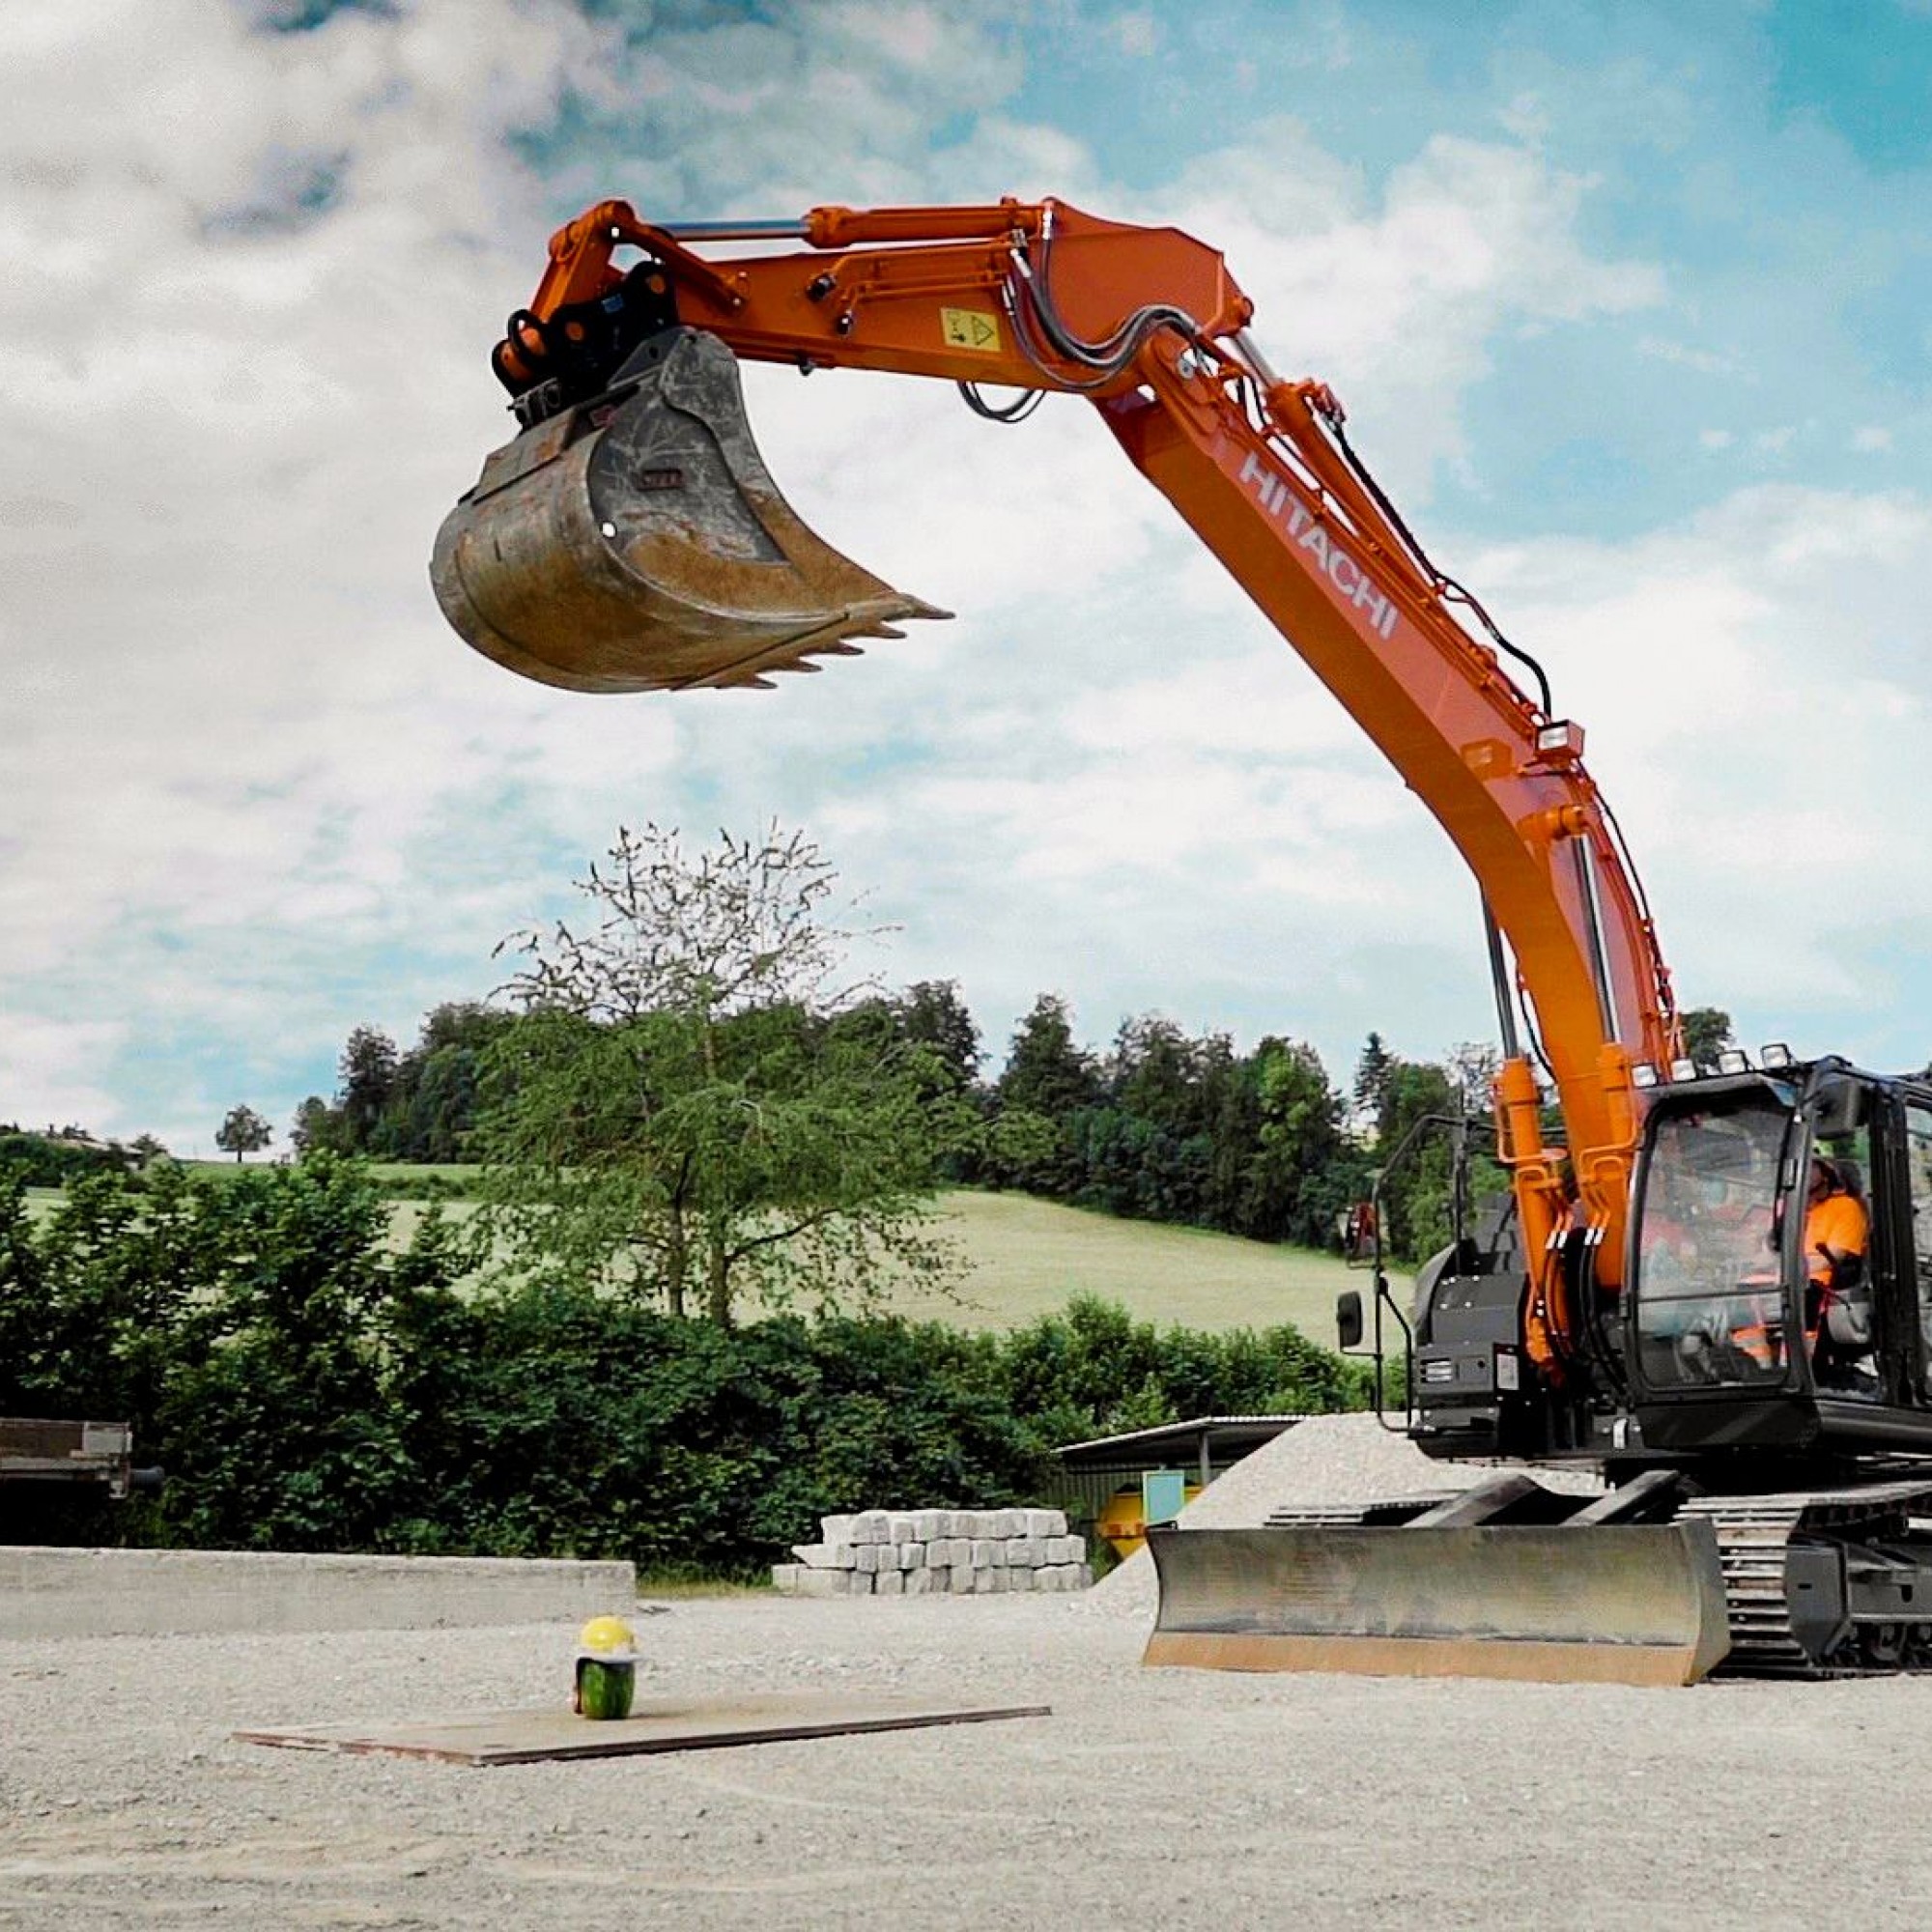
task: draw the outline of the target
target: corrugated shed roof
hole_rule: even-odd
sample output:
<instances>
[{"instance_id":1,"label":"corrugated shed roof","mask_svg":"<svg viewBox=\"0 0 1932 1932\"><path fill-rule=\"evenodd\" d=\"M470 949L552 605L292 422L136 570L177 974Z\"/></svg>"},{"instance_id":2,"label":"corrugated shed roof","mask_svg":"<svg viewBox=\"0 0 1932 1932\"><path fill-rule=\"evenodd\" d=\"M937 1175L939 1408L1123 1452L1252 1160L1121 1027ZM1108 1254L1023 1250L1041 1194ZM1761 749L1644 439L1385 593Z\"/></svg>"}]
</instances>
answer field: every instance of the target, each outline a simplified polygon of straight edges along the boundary
<instances>
[{"instance_id":1,"label":"corrugated shed roof","mask_svg":"<svg viewBox=\"0 0 1932 1932\"><path fill-rule=\"evenodd\" d=\"M1281 1414L1213 1415L1167 1424L1060 1446L1053 1453L1062 1458L1098 1459L1102 1455L1156 1450L1167 1446L1198 1443L1205 1433L1215 1441L1240 1437L1258 1445L1308 1417L1304 1412Z\"/></svg>"}]
</instances>

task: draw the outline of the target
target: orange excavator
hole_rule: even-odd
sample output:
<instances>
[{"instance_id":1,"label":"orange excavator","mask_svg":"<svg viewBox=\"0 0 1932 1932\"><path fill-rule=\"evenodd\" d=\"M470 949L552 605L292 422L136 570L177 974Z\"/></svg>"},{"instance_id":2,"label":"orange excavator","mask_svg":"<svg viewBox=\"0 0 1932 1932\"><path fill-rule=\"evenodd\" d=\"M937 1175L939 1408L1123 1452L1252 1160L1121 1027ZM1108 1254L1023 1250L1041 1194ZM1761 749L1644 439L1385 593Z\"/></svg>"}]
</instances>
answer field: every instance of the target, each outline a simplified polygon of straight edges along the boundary
<instances>
[{"instance_id":1,"label":"orange excavator","mask_svg":"<svg viewBox=\"0 0 1932 1932\"><path fill-rule=\"evenodd\" d=\"M1452 1497L1286 1513L1259 1530L1170 1529L1151 1536L1162 1588L1149 1662L1688 1683L1716 1667L1816 1675L1932 1663L1932 1087L1772 1048L1703 1070L1690 1059L1637 871L1544 672L1429 555L1354 450L1328 387L1278 377L1251 333L1252 307L1217 252L1178 230L1108 222L1055 201L810 213L793 222L653 223L606 201L558 231L532 302L513 315L492 359L521 426L443 523L432 575L447 618L479 652L539 682L594 693L754 685L944 612L894 589L816 538L786 504L753 443L737 377L740 359L950 379L979 415L1013 424L1050 393L1080 396L1436 816L1480 884L1504 1056L1493 1113L1510 1197L1421 1270L1410 1315L1376 1294L1406 1336L1405 1428L1431 1456L1518 1465ZM1813 1244L1806 1193L1821 1167L1856 1205L1840 1210L1835 1253ZM1525 1466L1572 1463L1603 1473L1602 1494L1556 1493ZM1344 1344L1361 1341L1360 1298L1343 1296Z\"/></svg>"}]
</instances>

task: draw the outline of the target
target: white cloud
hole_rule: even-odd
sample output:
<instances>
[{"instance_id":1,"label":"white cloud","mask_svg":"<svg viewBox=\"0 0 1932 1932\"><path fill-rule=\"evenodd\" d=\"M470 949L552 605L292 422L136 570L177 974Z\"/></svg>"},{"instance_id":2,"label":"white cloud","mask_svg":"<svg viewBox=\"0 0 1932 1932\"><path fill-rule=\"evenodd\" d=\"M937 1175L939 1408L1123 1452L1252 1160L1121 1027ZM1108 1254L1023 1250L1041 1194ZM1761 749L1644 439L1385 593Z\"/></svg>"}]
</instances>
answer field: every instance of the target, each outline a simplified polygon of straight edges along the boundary
<instances>
[{"instance_id":1,"label":"white cloud","mask_svg":"<svg viewBox=\"0 0 1932 1932\"><path fill-rule=\"evenodd\" d=\"M395 21L349 12L312 35L251 33L242 15L193 4L71 10L58 36L8 15L0 45L19 92L0 133L0 257L17 258L0 292L0 343L20 379L0 408L14 459L0 492L0 637L5 642L10 850L0 879L10 1031L51 1026L67 1056L10 1055L0 1108L39 1115L66 1092L100 1094L123 1043L198 1020L245 1058L251 1037L285 1051L290 1029L342 997L339 952L419 941L423 863L457 800L497 790L541 731L491 683L442 659L422 578L427 535L462 476L456 452L489 435L490 405L474 375L504 289L526 275L544 230L535 188L501 147L507 129L553 112L573 66L594 66L600 38L565 6L431 1ZM100 1127L178 1126L242 1095L194 1091L168 1095L164 1121L129 1114L153 1095L95 1108ZM335 199L323 211L289 203L302 155L327 156ZM279 1012L247 1013L248 986L277 986Z\"/></svg>"},{"instance_id":2,"label":"white cloud","mask_svg":"<svg viewBox=\"0 0 1932 1932\"><path fill-rule=\"evenodd\" d=\"M1873 425L1858 427L1851 437L1851 446L1855 451L1862 453L1873 453L1889 451L1893 444L1893 434L1889 428Z\"/></svg>"},{"instance_id":3,"label":"white cloud","mask_svg":"<svg viewBox=\"0 0 1932 1932\"><path fill-rule=\"evenodd\" d=\"M101 1062L126 1041L127 1026L109 1022L65 1022L45 1016L0 1009L0 1065L6 1065L11 1093L8 1118L31 1129L83 1125L101 1121L117 1111L117 1097L107 1088L89 1079L80 1069Z\"/></svg>"},{"instance_id":4,"label":"white cloud","mask_svg":"<svg viewBox=\"0 0 1932 1932\"><path fill-rule=\"evenodd\" d=\"M1284 119L1263 126L1240 149L1202 156L1172 190L1150 200L1144 213L1176 221L1219 245L1257 305L1256 334L1284 374L1318 373L1335 385L1352 413L1375 424L1376 463L1405 503L1426 502L1435 468L1463 455L1463 400L1469 386L1488 372L1500 331L1642 310L1662 299L1662 278L1650 263L1597 258L1578 240L1576 220L1590 184L1555 168L1529 148L1435 134L1390 174L1379 192L1315 144L1300 124Z\"/></svg>"},{"instance_id":5,"label":"white cloud","mask_svg":"<svg viewBox=\"0 0 1932 1932\"><path fill-rule=\"evenodd\" d=\"M1351 66L1356 56L1349 10L1341 0L1300 0L1294 11L1294 32L1270 51L1278 59L1284 59L1292 70L1339 71Z\"/></svg>"},{"instance_id":6,"label":"white cloud","mask_svg":"<svg viewBox=\"0 0 1932 1932\"><path fill-rule=\"evenodd\" d=\"M1100 33L1118 51L1132 58L1151 58L1158 52L1161 44L1158 25L1151 9L1141 8L1121 13L1101 23Z\"/></svg>"},{"instance_id":7,"label":"white cloud","mask_svg":"<svg viewBox=\"0 0 1932 1932\"><path fill-rule=\"evenodd\" d=\"M1708 375L1735 376L1741 373L1738 365L1732 357L1711 351L1702 350L1659 336L1647 334L1639 338L1636 347L1638 355Z\"/></svg>"},{"instance_id":8,"label":"white cloud","mask_svg":"<svg viewBox=\"0 0 1932 1932\"><path fill-rule=\"evenodd\" d=\"M1788 1037L1810 1051L1840 1050L1889 1065L1922 1062L1932 1044L1912 1012L1886 1008L1887 958L1932 949L1932 838L1898 803L1902 777L1922 761L1932 685L1914 586L1932 529L1932 503L1908 496L1861 497L1773 485L1742 492L1681 525L1618 545L1549 541L1470 558L1468 568L1519 639L1546 650L1562 709L1589 724L1591 767L1620 815L1647 878L1667 952L1688 1002L1728 1007L1750 1037Z\"/></svg>"},{"instance_id":9,"label":"white cloud","mask_svg":"<svg viewBox=\"0 0 1932 1932\"><path fill-rule=\"evenodd\" d=\"M1699 446L1707 450L1719 451L1732 447L1736 440L1734 433L1724 429L1712 428L1700 431L1698 437Z\"/></svg>"},{"instance_id":10,"label":"white cloud","mask_svg":"<svg viewBox=\"0 0 1932 1932\"><path fill-rule=\"evenodd\" d=\"M1344 1043L1399 1010L1403 1050L1427 1053L1481 1028L1485 1007L1473 892L1426 816L1079 403L1056 398L1017 433L978 423L941 384L752 368L746 384L765 451L807 520L876 570L961 614L774 694L595 701L510 679L445 632L424 581L436 523L506 426L483 361L504 311L528 295L558 203L615 191L671 213L792 213L814 201L935 200L1051 191L1126 217L1178 222L1225 248L1279 365L1333 378L1405 503L1463 450L1463 401L1512 329L1643 310L1661 293L1654 268L1597 255L1578 237L1588 185L1523 146L1428 136L1379 184L1279 120L1161 187L1124 193L1066 130L1020 119L1019 8L804 4L699 33L538 0L426 0L287 37L254 31L248 10L132 0L117 9L13 11L0 30L17 106L0 129L0 341L15 380L0 403L12 462L0 494L0 750L11 808L0 842L0 1111L202 1140L237 1099L285 1117L361 1019L407 1031L431 1003L490 985L489 944L545 909L620 818L748 826L774 812L807 822L904 933L895 970L958 978L993 1036L1045 985L1074 992L1097 1033L1132 1007L1183 1004L1186 1024L1272 1025ZM539 179L508 138L548 125L568 97L593 128ZM1716 570L1712 623L1743 628L1743 578ZM1780 565L1806 585L1859 568L1857 551ZM1344 16L1321 9L1322 59L1347 59ZM1548 592L1557 622L1587 627L1588 607Z\"/></svg>"},{"instance_id":11,"label":"white cloud","mask_svg":"<svg viewBox=\"0 0 1932 1932\"><path fill-rule=\"evenodd\" d=\"M1553 123L1548 103L1534 92L1525 92L1515 97L1502 107L1497 115L1498 125L1515 139L1530 147L1541 145L1552 132Z\"/></svg>"}]
</instances>

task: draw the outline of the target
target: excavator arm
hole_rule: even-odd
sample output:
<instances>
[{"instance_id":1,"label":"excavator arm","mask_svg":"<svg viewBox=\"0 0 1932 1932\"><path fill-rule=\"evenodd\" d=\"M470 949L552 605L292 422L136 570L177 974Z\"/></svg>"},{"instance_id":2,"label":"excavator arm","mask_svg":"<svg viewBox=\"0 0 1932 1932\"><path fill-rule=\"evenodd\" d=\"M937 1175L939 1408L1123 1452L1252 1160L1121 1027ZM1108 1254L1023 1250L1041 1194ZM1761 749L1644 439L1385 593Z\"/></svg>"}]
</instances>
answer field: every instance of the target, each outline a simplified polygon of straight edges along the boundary
<instances>
[{"instance_id":1,"label":"excavator arm","mask_svg":"<svg viewBox=\"0 0 1932 1932\"><path fill-rule=\"evenodd\" d=\"M1217 253L1179 232L1105 222L1058 202L973 208L812 211L798 222L658 226L606 202L558 232L532 305L514 314L492 358L523 427L443 523L432 570L444 613L474 647L527 676L571 689L620 691L760 684L936 611L830 549L786 505L752 441L736 375L741 358L951 378L979 413L1012 422L1055 391L1092 402L1129 459L1171 502L1427 805L1478 878L1489 920L1506 1057L1497 1087L1499 1153L1513 1175L1527 1278L1512 1331L1550 1412L1585 1404L1622 1281L1627 1206L1639 1124L1633 1065L1677 1059L1678 1021L1639 884L1582 757L1582 732L1556 712L1542 673L1426 555L1349 444L1340 404L1320 383L1280 381L1248 332L1253 310ZM1691 1682L1726 1651L1725 1602L1711 1525L1642 1520L1636 1487L1553 1527L1514 1494L1471 1517L1447 1504L1399 1530L1319 1520L1260 1531L1179 1530L1151 1540L1162 1584L1148 1662ZM1540 1086L1515 1027L1522 993L1565 1123L1563 1148L1544 1145ZM1586 1216L1579 1263L1570 1179ZM1534 696L1503 666L1504 655L1529 669Z\"/></svg>"},{"instance_id":2,"label":"excavator arm","mask_svg":"<svg viewBox=\"0 0 1932 1932\"><path fill-rule=\"evenodd\" d=\"M963 208L814 209L796 223L646 224L623 202L604 202L559 231L531 306L514 315L492 359L524 425L444 524L433 572L445 614L479 650L540 681L596 691L758 683L937 611L888 586L813 537L779 494L751 440L736 382L737 358L951 378L981 413L1014 420L1044 393L1080 395L1435 815L1478 880L1489 915L1508 941L1566 1127L1565 1148L1545 1145L1537 1081L1500 983L1506 1060L1497 1085L1499 1153L1513 1176L1531 1271L1523 1342L1552 1384L1572 1372L1579 1315L1569 1307L1555 1254L1571 1220L1566 1162L1584 1205L1598 1297L1618 1292L1636 1118L1632 1063L1670 1063L1679 1048L1670 986L1636 877L1582 757L1582 731L1503 668L1505 644L1472 598L1435 571L1348 443L1341 406L1321 383L1280 381L1247 331L1254 310L1217 252L1177 230L1106 222L1058 201ZM1016 404L988 403L983 387L1021 391Z\"/></svg>"}]
</instances>

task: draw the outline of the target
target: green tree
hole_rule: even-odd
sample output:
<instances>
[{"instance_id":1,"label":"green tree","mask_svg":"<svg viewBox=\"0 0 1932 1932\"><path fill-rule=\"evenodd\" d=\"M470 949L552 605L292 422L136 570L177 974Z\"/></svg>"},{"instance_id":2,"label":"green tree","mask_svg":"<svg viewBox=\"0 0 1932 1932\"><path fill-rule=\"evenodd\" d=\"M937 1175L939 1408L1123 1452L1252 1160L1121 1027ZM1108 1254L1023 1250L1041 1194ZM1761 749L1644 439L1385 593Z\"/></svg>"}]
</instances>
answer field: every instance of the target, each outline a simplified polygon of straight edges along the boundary
<instances>
[{"instance_id":1,"label":"green tree","mask_svg":"<svg viewBox=\"0 0 1932 1932\"><path fill-rule=\"evenodd\" d=\"M1398 1062L1378 1032L1371 1031L1358 1059L1352 1093L1354 1115L1360 1120L1378 1124L1385 1105L1387 1088Z\"/></svg>"},{"instance_id":2,"label":"green tree","mask_svg":"<svg viewBox=\"0 0 1932 1932\"><path fill-rule=\"evenodd\" d=\"M679 1315L697 1305L724 1326L742 1301L831 1307L870 1296L895 1270L946 1282L957 1266L950 1245L935 1234L928 1203L945 1156L971 1139L976 1122L967 1099L935 1087L932 1054L858 1009L868 988L841 983L849 931L832 923L836 875L810 839L779 830L688 855L674 830L620 831L607 860L578 884L590 917L504 942L521 960L508 988L526 1013L485 1047L476 1150L484 1158L488 1218L523 1273L643 1293Z\"/></svg>"},{"instance_id":3,"label":"green tree","mask_svg":"<svg viewBox=\"0 0 1932 1932\"><path fill-rule=\"evenodd\" d=\"M478 1052L513 1018L508 1013L477 1001L440 1003L423 1017L414 1053L425 1058L446 1049L465 1048Z\"/></svg>"},{"instance_id":4,"label":"green tree","mask_svg":"<svg viewBox=\"0 0 1932 1932\"><path fill-rule=\"evenodd\" d=\"M215 1144L224 1151L234 1152L239 1165L245 1153L257 1151L268 1147L273 1139L273 1131L270 1124L256 1110L244 1104L239 1104L229 1110L215 1135Z\"/></svg>"},{"instance_id":5,"label":"green tree","mask_svg":"<svg viewBox=\"0 0 1932 1932\"><path fill-rule=\"evenodd\" d=\"M1267 1238L1318 1243L1328 1241L1339 1191L1328 1179L1343 1150L1342 1121L1345 1103L1332 1088L1318 1054L1307 1044L1270 1037L1262 1042L1254 1057L1259 1120L1254 1149L1247 1166L1242 1211L1243 1231Z\"/></svg>"},{"instance_id":6,"label":"green tree","mask_svg":"<svg viewBox=\"0 0 1932 1932\"><path fill-rule=\"evenodd\" d=\"M15 1178L23 1186L61 1187L81 1174L122 1169L127 1163L127 1154L117 1147L99 1143L73 1130L34 1132L14 1125L0 1126L0 1181Z\"/></svg>"},{"instance_id":7,"label":"green tree","mask_svg":"<svg viewBox=\"0 0 1932 1932\"><path fill-rule=\"evenodd\" d=\"M902 1037L928 1047L955 1093L966 1093L977 1084L981 1055L979 1029L960 994L956 981L917 981L893 1004Z\"/></svg>"},{"instance_id":8,"label":"green tree","mask_svg":"<svg viewBox=\"0 0 1932 1932\"><path fill-rule=\"evenodd\" d=\"M398 1050L392 1037L379 1028L358 1025L349 1036L338 1066L339 1090L340 1147L343 1151L362 1153L389 1151L380 1147L380 1129L393 1094L398 1070Z\"/></svg>"},{"instance_id":9,"label":"green tree","mask_svg":"<svg viewBox=\"0 0 1932 1932\"><path fill-rule=\"evenodd\" d=\"M1098 1104L1104 1094L1100 1074L1092 1055L1074 1043L1068 1004L1059 994L1041 993L1012 1035L1006 1065L994 1088L1000 1107L1015 1106L1055 1122L1063 1122L1078 1109Z\"/></svg>"},{"instance_id":10,"label":"green tree","mask_svg":"<svg viewBox=\"0 0 1932 1932\"><path fill-rule=\"evenodd\" d=\"M110 1415L131 1421L141 1452L171 1471L163 1495L116 1505L109 1519L65 1522L61 1536L182 1546L527 1555L608 1555L740 1576L809 1535L816 1515L876 1503L881 1470L892 1470L902 1493L947 1507L1040 1501L1052 1445L1159 1418L1360 1406L1363 1374L1287 1328L1215 1335L1155 1329L1090 1297L1007 1335L985 1335L889 1319L777 1317L731 1329L554 1283L453 1293L476 1258L462 1231L430 1214L399 1251L380 1190L360 1164L322 1153L293 1168L260 1167L221 1181L164 1161L143 1179L105 1169L77 1177L48 1211L28 1213L22 1185L0 1178L0 1413Z\"/></svg>"},{"instance_id":11,"label":"green tree","mask_svg":"<svg viewBox=\"0 0 1932 1932\"><path fill-rule=\"evenodd\" d=\"M1484 1090L1492 1056L1487 1048L1459 1048L1451 1066L1392 1057L1386 1075L1374 1150L1376 1164L1382 1169L1383 1238L1394 1255L1417 1261L1445 1244L1451 1234L1455 1133L1447 1123L1470 1119L1472 1090ZM1472 1177L1474 1193L1486 1193L1501 1182L1499 1171L1479 1156Z\"/></svg>"},{"instance_id":12,"label":"green tree","mask_svg":"<svg viewBox=\"0 0 1932 1932\"><path fill-rule=\"evenodd\" d=\"M1385 1158L1394 1153L1404 1137L1425 1115L1455 1116L1460 1113L1458 1089L1450 1072L1437 1064L1411 1062L1396 1057L1390 1063L1376 1124L1376 1138L1379 1153Z\"/></svg>"},{"instance_id":13,"label":"green tree","mask_svg":"<svg viewBox=\"0 0 1932 1932\"><path fill-rule=\"evenodd\" d=\"M1155 1013L1123 1020L1119 1030L1106 1071L1112 1098L1125 1112L1183 1135L1202 1126L1202 1063L1208 1043L1191 1041L1175 1022Z\"/></svg>"},{"instance_id":14,"label":"green tree","mask_svg":"<svg viewBox=\"0 0 1932 1932\"><path fill-rule=\"evenodd\" d=\"M1684 1050L1701 1074L1717 1071L1719 1053L1736 1045L1731 1018L1725 1010L1705 1007L1685 1010L1680 1017Z\"/></svg>"},{"instance_id":15,"label":"green tree","mask_svg":"<svg viewBox=\"0 0 1932 1932\"><path fill-rule=\"evenodd\" d=\"M481 1049L503 1028L515 1023L515 1015L473 1002L448 1002L438 1006L424 1017L416 1044L397 1059L380 1122L371 1135L371 1149L412 1162L445 1163L461 1159L474 1123Z\"/></svg>"},{"instance_id":16,"label":"green tree","mask_svg":"<svg viewBox=\"0 0 1932 1932\"><path fill-rule=\"evenodd\" d=\"M1095 1058L1074 1042L1068 1007L1061 995L1042 993L1011 1036L1007 1063L992 1091L997 1128L990 1138L989 1177L996 1182L1062 1198L1071 1198L1081 1187L1085 1170L1077 1145L1076 1116L1104 1102L1105 1087ZM999 1158L1001 1149L1009 1156L1024 1151L1026 1157L1018 1161Z\"/></svg>"},{"instance_id":17,"label":"green tree","mask_svg":"<svg viewBox=\"0 0 1932 1932\"><path fill-rule=\"evenodd\" d=\"M309 1095L299 1103L289 1129L290 1145L298 1158L304 1159L313 1154L334 1150L340 1137L339 1117L320 1095Z\"/></svg>"},{"instance_id":18,"label":"green tree","mask_svg":"<svg viewBox=\"0 0 1932 1932\"><path fill-rule=\"evenodd\" d=\"M397 1158L425 1163L449 1163L460 1159L473 1125L478 1089L479 1064L477 1050L464 1044L439 1047L415 1064L404 1061L412 1075L406 1084L399 1081L399 1105L391 1139Z\"/></svg>"}]
</instances>

